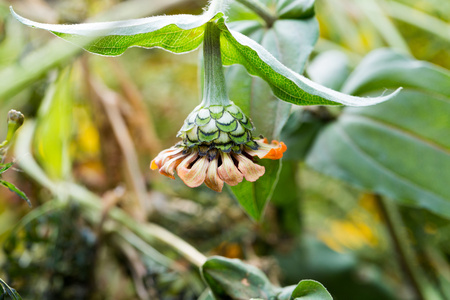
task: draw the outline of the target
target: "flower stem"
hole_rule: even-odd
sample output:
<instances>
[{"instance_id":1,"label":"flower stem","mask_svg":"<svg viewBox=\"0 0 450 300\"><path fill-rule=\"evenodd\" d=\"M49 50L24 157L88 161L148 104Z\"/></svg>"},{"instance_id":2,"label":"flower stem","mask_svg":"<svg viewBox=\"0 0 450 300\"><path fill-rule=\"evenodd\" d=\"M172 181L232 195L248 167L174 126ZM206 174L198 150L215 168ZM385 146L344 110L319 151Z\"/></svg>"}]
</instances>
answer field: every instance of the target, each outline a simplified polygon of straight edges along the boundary
<instances>
[{"instance_id":1,"label":"flower stem","mask_svg":"<svg viewBox=\"0 0 450 300\"><path fill-rule=\"evenodd\" d=\"M254 12L264 20L268 28L271 28L273 24L277 19L278 18L263 5L259 2L254 0L235 0L238 2L242 4L253 11Z\"/></svg>"},{"instance_id":2,"label":"flower stem","mask_svg":"<svg viewBox=\"0 0 450 300\"><path fill-rule=\"evenodd\" d=\"M399 264L404 274L405 278L409 283L411 289L415 295L415 299L421 299L419 300L430 299L425 295L428 295L421 283L422 281L420 276L418 263L412 251L409 247L406 234L400 213L395 205L376 193L374 197L381 215L385 222L396 253Z\"/></svg>"},{"instance_id":3,"label":"flower stem","mask_svg":"<svg viewBox=\"0 0 450 300\"><path fill-rule=\"evenodd\" d=\"M206 25L204 36L203 50L204 60L204 85L202 106L219 105L225 106L231 104L227 94L226 86L222 63L220 45L220 30L215 23L209 21Z\"/></svg>"}]
</instances>

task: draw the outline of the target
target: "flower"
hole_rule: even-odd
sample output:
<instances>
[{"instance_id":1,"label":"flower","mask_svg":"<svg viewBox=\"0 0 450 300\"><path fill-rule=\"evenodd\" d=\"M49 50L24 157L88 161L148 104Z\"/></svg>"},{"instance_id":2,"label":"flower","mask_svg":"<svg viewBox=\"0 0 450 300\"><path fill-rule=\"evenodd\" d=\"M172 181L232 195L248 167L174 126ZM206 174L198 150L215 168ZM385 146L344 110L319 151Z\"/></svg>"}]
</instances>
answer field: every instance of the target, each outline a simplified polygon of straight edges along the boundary
<instances>
[{"instance_id":1,"label":"flower","mask_svg":"<svg viewBox=\"0 0 450 300\"><path fill-rule=\"evenodd\" d=\"M183 139L174 146L159 153L157 157L151 162L150 168L154 170L158 169L160 173L175 180L175 171L188 187L196 187L204 183L214 191L221 192L225 183L233 187L244 180L254 182L265 173L265 168L255 163L253 157L258 157L262 159L280 159L287 148L283 142L273 141L269 144L267 139L263 138L257 139L253 138L251 133L254 129L252 122L242 111L238 106L231 102L228 106L212 105L207 107L200 105L187 117L177 136Z\"/></svg>"}]
</instances>

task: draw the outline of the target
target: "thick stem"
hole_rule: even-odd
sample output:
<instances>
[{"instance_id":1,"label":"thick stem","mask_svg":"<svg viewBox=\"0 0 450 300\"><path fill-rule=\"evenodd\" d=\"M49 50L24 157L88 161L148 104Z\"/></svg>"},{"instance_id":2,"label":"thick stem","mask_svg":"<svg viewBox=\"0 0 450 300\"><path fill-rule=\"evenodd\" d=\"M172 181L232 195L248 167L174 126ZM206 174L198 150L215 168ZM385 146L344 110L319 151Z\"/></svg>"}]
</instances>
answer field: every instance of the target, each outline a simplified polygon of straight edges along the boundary
<instances>
[{"instance_id":1,"label":"thick stem","mask_svg":"<svg viewBox=\"0 0 450 300\"><path fill-rule=\"evenodd\" d=\"M274 23L277 19L277 17L264 6L259 2L254 0L235 0L238 2L242 4L253 11L254 12L264 20L268 28L271 28Z\"/></svg>"},{"instance_id":2,"label":"thick stem","mask_svg":"<svg viewBox=\"0 0 450 300\"><path fill-rule=\"evenodd\" d=\"M388 230L390 237L392 240L394 249L397 255L397 258L404 275L415 295L414 299L421 300L427 299L426 294L421 284L420 277L417 271L417 262L408 245L406 234L403 228L404 226L399 212L395 204L391 204L390 202L379 195L374 195L377 204L382 217L384 220Z\"/></svg>"},{"instance_id":3,"label":"thick stem","mask_svg":"<svg viewBox=\"0 0 450 300\"><path fill-rule=\"evenodd\" d=\"M231 104L227 94L225 80L222 63L220 45L220 30L215 23L209 21L206 25L204 36L203 50L204 58L204 86L202 106L219 105L225 106Z\"/></svg>"}]
</instances>

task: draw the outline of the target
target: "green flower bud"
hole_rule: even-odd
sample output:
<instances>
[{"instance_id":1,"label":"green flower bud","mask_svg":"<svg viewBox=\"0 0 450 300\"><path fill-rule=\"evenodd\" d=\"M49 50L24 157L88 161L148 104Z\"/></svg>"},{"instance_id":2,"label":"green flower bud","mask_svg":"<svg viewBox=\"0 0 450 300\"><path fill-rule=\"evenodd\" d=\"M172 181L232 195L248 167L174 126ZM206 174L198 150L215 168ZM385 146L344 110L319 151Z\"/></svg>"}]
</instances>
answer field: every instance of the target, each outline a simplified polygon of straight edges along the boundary
<instances>
[{"instance_id":1,"label":"green flower bud","mask_svg":"<svg viewBox=\"0 0 450 300\"><path fill-rule=\"evenodd\" d=\"M5 148L6 149L13 137L17 129L21 127L24 121L24 117L22 113L18 111L14 110L10 110L8 113L7 121L8 125L8 130L6 140L1 144L0 145L1 148Z\"/></svg>"},{"instance_id":2,"label":"green flower bud","mask_svg":"<svg viewBox=\"0 0 450 300\"><path fill-rule=\"evenodd\" d=\"M228 106L212 105L206 107L199 105L194 110L186 119L183 126L179 131L177 136L182 138L184 146L191 148L197 146L206 147L206 151L213 149L217 149L228 154L231 150L236 153L240 153L244 145L256 150L257 146L253 140L251 132L255 129L251 121L242 111L242 110L232 102Z\"/></svg>"}]
</instances>

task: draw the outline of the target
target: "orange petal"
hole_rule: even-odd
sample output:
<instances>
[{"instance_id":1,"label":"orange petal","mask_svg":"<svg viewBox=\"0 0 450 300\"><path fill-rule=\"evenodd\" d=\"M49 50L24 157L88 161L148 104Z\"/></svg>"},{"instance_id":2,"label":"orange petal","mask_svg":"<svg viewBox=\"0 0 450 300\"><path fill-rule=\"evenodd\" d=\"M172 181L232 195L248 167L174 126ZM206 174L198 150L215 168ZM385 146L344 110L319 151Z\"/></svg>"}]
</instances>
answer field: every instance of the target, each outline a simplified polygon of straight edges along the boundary
<instances>
[{"instance_id":1,"label":"orange petal","mask_svg":"<svg viewBox=\"0 0 450 300\"><path fill-rule=\"evenodd\" d=\"M230 155L226 153L222 153L221 158L222 156L222 165L218 168L218 172L219 178L231 186L234 186L243 181L243 174L237 169Z\"/></svg>"},{"instance_id":2,"label":"orange petal","mask_svg":"<svg viewBox=\"0 0 450 300\"><path fill-rule=\"evenodd\" d=\"M152 160L150 167L151 170L155 170L158 169L158 165L156 164L155 160L156 159Z\"/></svg>"},{"instance_id":3,"label":"orange petal","mask_svg":"<svg viewBox=\"0 0 450 300\"><path fill-rule=\"evenodd\" d=\"M282 142L279 142L275 140L273 140L271 144L268 144L267 140L265 137L264 139L258 140L256 142L259 146L258 150L251 150L253 149L246 150L247 153L252 156L257 156L262 159L270 159L274 160L282 158L283 154L287 149L286 145Z\"/></svg>"},{"instance_id":4,"label":"orange petal","mask_svg":"<svg viewBox=\"0 0 450 300\"><path fill-rule=\"evenodd\" d=\"M177 168L177 172L179 176L187 186L192 187L197 187L201 185L205 181L206 173L209 165L209 161L206 155L197 160L194 164L189 170L188 167L190 163L186 165L184 160Z\"/></svg>"},{"instance_id":5,"label":"orange petal","mask_svg":"<svg viewBox=\"0 0 450 300\"><path fill-rule=\"evenodd\" d=\"M211 189L217 192L221 192L224 184L223 180L220 179L218 173L218 157L217 157L211 161L208 168L205 180L205 184Z\"/></svg>"},{"instance_id":6,"label":"orange petal","mask_svg":"<svg viewBox=\"0 0 450 300\"><path fill-rule=\"evenodd\" d=\"M254 162L243 155L236 155L234 156L238 161L238 167L241 172L244 176L247 181L253 182L257 180L259 178L265 173L265 169L264 167L254 163Z\"/></svg>"}]
</instances>

